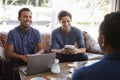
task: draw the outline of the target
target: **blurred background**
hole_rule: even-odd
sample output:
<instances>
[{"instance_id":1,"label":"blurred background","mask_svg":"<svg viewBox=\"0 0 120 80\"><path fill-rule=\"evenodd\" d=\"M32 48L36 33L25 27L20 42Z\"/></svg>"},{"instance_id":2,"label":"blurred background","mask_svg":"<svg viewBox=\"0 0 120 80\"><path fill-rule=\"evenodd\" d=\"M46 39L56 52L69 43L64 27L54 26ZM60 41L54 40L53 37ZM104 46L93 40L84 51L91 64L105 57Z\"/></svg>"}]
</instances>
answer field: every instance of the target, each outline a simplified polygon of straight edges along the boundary
<instances>
[{"instance_id":1,"label":"blurred background","mask_svg":"<svg viewBox=\"0 0 120 80\"><path fill-rule=\"evenodd\" d=\"M30 8L33 14L33 22L32 26L37 29L41 32L45 33L49 33L56 28L60 26L60 25L57 18L58 12L61 10L65 10L70 11L73 17L72 21L73 23L71 24L79 28L83 31L87 31L97 42L98 33L98 29L101 22L106 14L111 12L112 2L112 0L0 0L0 32L7 32L11 29L15 27L19 24L19 22L17 18L18 16L18 12L22 7L26 7Z\"/></svg>"}]
</instances>

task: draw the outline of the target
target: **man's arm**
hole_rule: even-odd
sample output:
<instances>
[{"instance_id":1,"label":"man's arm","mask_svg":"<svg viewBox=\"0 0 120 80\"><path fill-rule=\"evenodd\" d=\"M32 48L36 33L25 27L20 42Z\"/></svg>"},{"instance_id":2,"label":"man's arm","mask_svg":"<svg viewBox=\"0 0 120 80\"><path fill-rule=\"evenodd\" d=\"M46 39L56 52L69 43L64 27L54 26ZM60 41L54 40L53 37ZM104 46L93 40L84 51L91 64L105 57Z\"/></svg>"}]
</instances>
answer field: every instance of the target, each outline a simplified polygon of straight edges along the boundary
<instances>
[{"instance_id":1,"label":"man's arm","mask_svg":"<svg viewBox=\"0 0 120 80\"><path fill-rule=\"evenodd\" d=\"M34 29L34 31L37 43L36 44L36 54L39 54L44 53L43 42L42 44L42 39L41 35L39 31Z\"/></svg>"},{"instance_id":2,"label":"man's arm","mask_svg":"<svg viewBox=\"0 0 120 80\"><path fill-rule=\"evenodd\" d=\"M86 48L75 48L75 53L85 53L86 52Z\"/></svg>"},{"instance_id":3,"label":"man's arm","mask_svg":"<svg viewBox=\"0 0 120 80\"><path fill-rule=\"evenodd\" d=\"M76 53L85 53L86 51L85 44L82 32L80 31L82 30L78 30L77 33L77 43L79 48L76 48Z\"/></svg>"},{"instance_id":4,"label":"man's arm","mask_svg":"<svg viewBox=\"0 0 120 80\"><path fill-rule=\"evenodd\" d=\"M60 54L72 54L85 53L86 52L86 48L78 48L80 49L76 48L72 49L68 49L62 48L64 49L51 49L52 52Z\"/></svg>"},{"instance_id":5,"label":"man's arm","mask_svg":"<svg viewBox=\"0 0 120 80\"><path fill-rule=\"evenodd\" d=\"M41 41L40 43L37 43L36 47L37 45L36 50L36 54L39 54L44 53L43 45Z\"/></svg>"},{"instance_id":6,"label":"man's arm","mask_svg":"<svg viewBox=\"0 0 120 80\"><path fill-rule=\"evenodd\" d=\"M26 62L27 62L27 56L23 55L20 55L16 53L14 53L13 49L13 45L11 44L6 44L5 47L5 51L4 49L5 52L4 53L5 57L10 58L14 58L22 60Z\"/></svg>"},{"instance_id":7,"label":"man's arm","mask_svg":"<svg viewBox=\"0 0 120 80\"><path fill-rule=\"evenodd\" d=\"M65 47L64 47L69 53L73 54L82 53L86 52L86 48L79 48L74 46L76 45L65 45Z\"/></svg>"},{"instance_id":8,"label":"man's arm","mask_svg":"<svg viewBox=\"0 0 120 80\"><path fill-rule=\"evenodd\" d=\"M51 49L51 53L52 52L59 54L67 54L67 52L64 48L62 49Z\"/></svg>"}]
</instances>

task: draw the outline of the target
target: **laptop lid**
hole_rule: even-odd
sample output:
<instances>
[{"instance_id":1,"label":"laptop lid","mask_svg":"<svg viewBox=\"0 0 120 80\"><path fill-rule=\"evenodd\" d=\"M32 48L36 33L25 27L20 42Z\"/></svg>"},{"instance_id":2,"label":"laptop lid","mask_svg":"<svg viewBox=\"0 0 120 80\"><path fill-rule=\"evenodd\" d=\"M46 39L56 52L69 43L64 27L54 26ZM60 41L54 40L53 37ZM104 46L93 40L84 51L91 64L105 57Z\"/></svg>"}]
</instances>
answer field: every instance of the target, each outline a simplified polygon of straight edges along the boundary
<instances>
[{"instance_id":1,"label":"laptop lid","mask_svg":"<svg viewBox=\"0 0 120 80\"><path fill-rule=\"evenodd\" d=\"M28 56L28 60L27 67L26 68L28 69L23 68L21 69L25 75L28 75L41 73L45 72L50 71L52 66L54 63L56 55L55 53L49 53L45 54L35 55Z\"/></svg>"}]
</instances>

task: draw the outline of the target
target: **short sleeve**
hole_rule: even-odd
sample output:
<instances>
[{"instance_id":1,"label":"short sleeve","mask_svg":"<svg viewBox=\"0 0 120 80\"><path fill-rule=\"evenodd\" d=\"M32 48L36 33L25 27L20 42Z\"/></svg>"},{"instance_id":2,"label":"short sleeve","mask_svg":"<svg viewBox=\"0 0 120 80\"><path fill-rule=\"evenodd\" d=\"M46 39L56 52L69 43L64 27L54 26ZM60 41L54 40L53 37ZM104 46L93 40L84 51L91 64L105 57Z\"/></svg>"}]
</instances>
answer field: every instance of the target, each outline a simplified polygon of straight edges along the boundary
<instances>
[{"instance_id":1,"label":"short sleeve","mask_svg":"<svg viewBox=\"0 0 120 80\"><path fill-rule=\"evenodd\" d=\"M59 49L59 45L57 43L56 38L56 34L57 34L54 30L51 35L51 38L50 49Z\"/></svg>"},{"instance_id":2,"label":"short sleeve","mask_svg":"<svg viewBox=\"0 0 120 80\"><path fill-rule=\"evenodd\" d=\"M39 31L37 30L35 30L34 33L35 33L36 41L37 43L42 42L42 38Z\"/></svg>"},{"instance_id":3,"label":"short sleeve","mask_svg":"<svg viewBox=\"0 0 120 80\"><path fill-rule=\"evenodd\" d=\"M85 48L85 44L84 40L83 35L80 29L78 29L77 32L77 43L79 48Z\"/></svg>"},{"instance_id":4,"label":"short sleeve","mask_svg":"<svg viewBox=\"0 0 120 80\"><path fill-rule=\"evenodd\" d=\"M13 36L12 32L10 31L8 34L6 43L9 44L13 44L14 43Z\"/></svg>"}]
</instances>

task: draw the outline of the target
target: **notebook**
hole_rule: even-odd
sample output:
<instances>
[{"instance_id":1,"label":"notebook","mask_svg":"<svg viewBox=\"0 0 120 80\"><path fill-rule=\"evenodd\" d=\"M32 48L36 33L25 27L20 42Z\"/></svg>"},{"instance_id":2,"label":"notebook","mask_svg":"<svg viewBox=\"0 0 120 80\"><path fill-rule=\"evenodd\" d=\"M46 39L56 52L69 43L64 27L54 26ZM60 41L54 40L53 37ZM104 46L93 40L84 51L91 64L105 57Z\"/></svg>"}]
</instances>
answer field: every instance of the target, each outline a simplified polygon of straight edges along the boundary
<instances>
[{"instance_id":1,"label":"notebook","mask_svg":"<svg viewBox=\"0 0 120 80\"><path fill-rule=\"evenodd\" d=\"M56 54L54 53L49 53L45 54L35 55L28 56L28 62L26 67L20 67L20 69L25 75L29 75L41 73L46 72L51 70L51 68L55 61Z\"/></svg>"}]
</instances>

